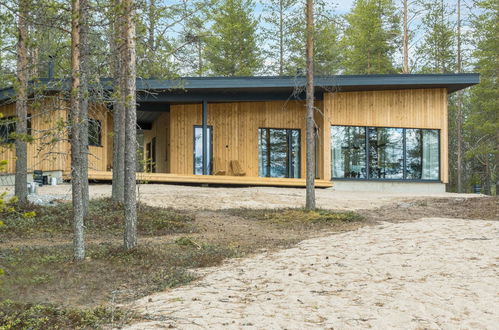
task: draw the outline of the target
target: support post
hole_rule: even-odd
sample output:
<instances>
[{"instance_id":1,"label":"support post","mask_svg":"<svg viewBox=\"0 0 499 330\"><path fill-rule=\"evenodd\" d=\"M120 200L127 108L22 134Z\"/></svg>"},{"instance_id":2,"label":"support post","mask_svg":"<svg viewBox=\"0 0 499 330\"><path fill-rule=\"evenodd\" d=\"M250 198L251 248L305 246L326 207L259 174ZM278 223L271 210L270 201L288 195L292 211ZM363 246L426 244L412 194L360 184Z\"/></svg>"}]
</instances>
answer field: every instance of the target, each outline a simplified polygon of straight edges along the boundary
<instances>
[{"instance_id":1,"label":"support post","mask_svg":"<svg viewBox=\"0 0 499 330\"><path fill-rule=\"evenodd\" d=\"M203 100L202 105L202 150L203 156L202 160L203 170L203 175L209 175L208 166L208 130L207 115L208 105L206 100Z\"/></svg>"}]
</instances>

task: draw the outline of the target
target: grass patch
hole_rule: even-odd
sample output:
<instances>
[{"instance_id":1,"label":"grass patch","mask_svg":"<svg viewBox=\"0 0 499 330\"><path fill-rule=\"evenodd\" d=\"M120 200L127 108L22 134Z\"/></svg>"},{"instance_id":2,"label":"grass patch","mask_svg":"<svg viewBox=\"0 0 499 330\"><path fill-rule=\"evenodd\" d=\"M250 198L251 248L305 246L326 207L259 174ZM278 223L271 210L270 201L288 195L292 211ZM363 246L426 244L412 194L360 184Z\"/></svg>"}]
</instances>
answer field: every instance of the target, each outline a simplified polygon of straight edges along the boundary
<instances>
[{"instance_id":1,"label":"grass patch","mask_svg":"<svg viewBox=\"0 0 499 330\"><path fill-rule=\"evenodd\" d=\"M228 210L229 214L242 217L248 219L254 219L269 222L275 224L293 225L294 224L308 225L319 224L329 224L334 225L344 223L348 223L359 222L365 219L362 216L354 212L350 211L343 212L320 209L313 210L309 210L293 208L288 208L286 209L232 209Z\"/></svg>"},{"instance_id":2,"label":"grass patch","mask_svg":"<svg viewBox=\"0 0 499 330\"><path fill-rule=\"evenodd\" d=\"M0 217L4 223L0 228L0 234L20 237L24 237L42 234L67 234L72 233L72 203L62 203L55 206L39 206L31 204L23 205L17 205L17 213L0 213ZM174 233L187 233L194 232L193 217L186 212L171 209L149 206L138 202L138 230L141 235L162 235ZM108 198L90 200L89 215L85 222L86 233L99 233L106 232L120 234L123 230L124 216L123 205ZM29 212L34 212L35 217L24 217L20 215Z\"/></svg>"},{"instance_id":3,"label":"grass patch","mask_svg":"<svg viewBox=\"0 0 499 330\"><path fill-rule=\"evenodd\" d=\"M50 304L41 304L17 303L9 300L5 300L0 303L0 329L93 329L110 324L116 325L125 323L130 318L122 310L103 307L99 307L88 309L84 309L66 308Z\"/></svg>"},{"instance_id":4,"label":"grass patch","mask_svg":"<svg viewBox=\"0 0 499 330\"><path fill-rule=\"evenodd\" d=\"M112 244L90 244L87 248L87 259L79 263L72 262L72 249L69 245L53 247L27 247L2 250L0 256L5 273L1 279L0 300L10 299L22 302L44 302L61 303L79 306L83 305L94 306L114 300L120 302L138 298L153 292L186 284L197 278L189 269L217 265L225 259L240 255L237 249L209 244L180 245L174 242L168 243L142 243L138 248L131 251L124 251L120 245Z\"/></svg>"}]
</instances>

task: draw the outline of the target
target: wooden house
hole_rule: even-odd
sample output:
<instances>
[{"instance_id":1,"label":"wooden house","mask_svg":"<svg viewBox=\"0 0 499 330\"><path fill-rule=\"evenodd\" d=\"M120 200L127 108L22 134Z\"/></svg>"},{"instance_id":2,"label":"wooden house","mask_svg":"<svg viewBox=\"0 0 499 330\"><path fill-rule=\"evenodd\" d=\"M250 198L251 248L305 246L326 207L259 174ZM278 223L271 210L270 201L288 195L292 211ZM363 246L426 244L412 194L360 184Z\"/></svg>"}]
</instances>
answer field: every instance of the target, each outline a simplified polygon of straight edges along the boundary
<instances>
[{"instance_id":1,"label":"wooden house","mask_svg":"<svg viewBox=\"0 0 499 330\"><path fill-rule=\"evenodd\" d=\"M193 183L236 185L305 186L305 126L304 77L209 77L205 78L183 78L176 80L137 80L137 124L140 140L140 153L144 160L138 178L149 182ZM379 189L394 189L398 187L441 192L448 181L448 94L479 83L479 74L447 74L401 75L360 75L315 77L316 133L316 186L321 187L354 187L359 190L369 186ZM68 82L53 84L52 80L42 80L43 92L30 103L30 129L35 141L29 145L29 171L41 170L52 175L69 178L70 162L67 132L64 127L67 120L69 103L63 96ZM112 176L112 107L95 99L90 108L89 133L90 137L89 176L90 180L110 180ZM4 144L0 157L9 161L6 173L14 173L14 151L4 145L9 142L9 133L16 128L12 123L0 125L0 139ZM6 117L15 116L14 93L12 89L0 90L0 112ZM109 80L102 83L104 92L110 89Z\"/></svg>"}]
</instances>

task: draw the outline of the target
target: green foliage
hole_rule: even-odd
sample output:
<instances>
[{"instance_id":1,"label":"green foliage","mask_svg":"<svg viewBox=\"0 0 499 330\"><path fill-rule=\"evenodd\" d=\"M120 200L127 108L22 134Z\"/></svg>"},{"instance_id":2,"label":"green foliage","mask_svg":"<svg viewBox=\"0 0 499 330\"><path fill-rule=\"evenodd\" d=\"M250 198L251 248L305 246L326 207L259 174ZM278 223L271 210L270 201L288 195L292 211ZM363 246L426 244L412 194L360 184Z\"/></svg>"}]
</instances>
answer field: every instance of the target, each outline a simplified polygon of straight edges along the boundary
<instances>
[{"instance_id":1,"label":"green foliage","mask_svg":"<svg viewBox=\"0 0 499 330\"><path fill-rule=\"evenodd\" d=\"M340 29L339 18L333 14L329 8L332 4L327 0L317 0L314 4L314 72L319 75L326 75L337 74L341 68L341 59L342 53L340 45ZM305 55L306 41L306 19L302 4L299 2L299 6L295 7L291 20L291 23L289 47L290 51L289 62L285 67L287 74L294 75L300 70L304 70L306 67Z\"/></svg>"},{"instance_id":2,"label":"green foliage","mask_svg":"<svg viewBox=\"0 0 499 330\"><path fill-rule=\"evenodd\" d=\"M205 53L208 67L213 75L218 76L250 76L255 74L262 69L261 51L259 47L259 41L256 33L258 21L253 16L252 10L254 7L254 0L222 0L212 15L213 22L211 30L212 34L207 39Z\"/></svg>"},{"instance_id":3,"label":"green foliage","mask_svg":"<svg viewBox=\"0 0 499 330\"><path fill-rule=\"evenodd\" d=\"M455 25L451 22L450 17L454 16L454 11L449 9L442 0L437 2L431 1L422 2L422 7L425 13L422 19L423 27L423 39L421 43L417 48L416 53L420 68L419 71L423 73L447 73L455 71L456 56L457 56L454 48L455 44Z\"/></svg>"},{"instance_id":4,"label":"green foliage","mask_svg":"<svg viewBox=\"0 0 499 330\"><path fill-rule=\"evenodd\" d=\"M350 74L375 74L392 73L396 71L393 65L393 55L396 49L400 34L399 27L399 23L400 19L396 12L394 4L392 0L356 0L352 9L345 17L347 25L342 42L344 52L343 63L345 73Z\"/></svg>"},{"instance_id":5,"label":"green foliage","mask_svg":"<svg viewBox=\"0 0 499 330\"><path fill-rule=\"evenodd\" d=\"M80 329L97 328L109 323L121 321L125 319L125 314L120 310L114 310L104 307L98 307L90 309L71 309L49 304L41 304L21 303L5 300L0 303L0 330L17 329Z\"/></svg>"},{"instance_id":6,"label":"green foliage","mask_svg":"<svg viewBox=\"0 0 499 330\"><path fill-rule=\"evenodd\" d=\"M474 162L482 173L482 177L486 187L490 191L490 183L499 180L499 91L498 79L499 57L499 0L483 0L476 2L482 12L473 20L474 30L475 50L473 55L476 60L474 69L481 74L481 83L471 89L471 111L464 123L466 141L469 146L465 156Z\"/></svg>"},{"instance_id":7,"label":"green foliage","mask_svg":"<svg viewBox=\"0 0 499 330\"><path fill-rule=\"evenodd\" d=\"M15 213L0 210L0 216L4 221L4 226L0 228L0 233L21 236L27 236L44 234L49 235L59 233L72 233L71 215L72 211L71 203L62 203L55 206L46 206L26 205L20 206ZM190 224L194 218L186 213L169 209L148 206L143 204L138 204L138 232L145 235L161 235L182 232L191 232L195 229ZM123 205L106 198L90 201L89 214L85 224L86 229L89 233L98 232L121 233L123 220Z\"/></svg>"}]
</instances>

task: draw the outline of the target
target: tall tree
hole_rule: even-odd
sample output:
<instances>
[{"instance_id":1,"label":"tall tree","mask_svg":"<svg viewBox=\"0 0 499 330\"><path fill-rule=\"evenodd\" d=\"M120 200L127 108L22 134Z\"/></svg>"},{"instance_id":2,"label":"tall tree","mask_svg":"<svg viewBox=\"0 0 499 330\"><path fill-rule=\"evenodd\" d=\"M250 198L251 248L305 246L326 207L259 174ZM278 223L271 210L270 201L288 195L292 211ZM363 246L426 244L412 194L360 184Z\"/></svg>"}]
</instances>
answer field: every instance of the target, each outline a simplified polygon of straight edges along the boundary
<instances>
[{"instance_id":1,"label":"tall tree","mask_svg":"<svg viewBox=\"0 0 499 330\"><path fill-rule=\"evenodd\" d=\"M109 17L111 22L111 55L115 60L111 62L112 66L112 72L114 88L113 101L113 150L112 183L112 199L119 202L124 202L124 168L125 146L125 124L124 77L125 41L123 29L123 23L124 19L123 8L121 5L121 0L113 0Z\"/></svg>"},{"instance_id":2,"label":"tall tree","mask_svg":"<svg viewBox=\"0 0 499 330\"><path fill-rule=\"evenodd\" d=\"M125 84L125 161L124 184L124 209L125 221L124 244L125 249L128 250L135 248L137 244L137 225L136 192L136 158L137 150L136 127L136 70L135 15L134 0L123 0L125 11L125 60L125 76L124 80Z\"/></svg>"},{"instance_id":3,"label":"tall tree","mask_svg":"<svg viewBox=\"0 0 499 330\"><path fill-rule=\"evenodd\" d=\"M314 42L313 48L314 56L314 73L322 75L329 75L336 74L341 70L340 33L340 26L337 18L330 9L333 5L331 1L327 0L314 0ZM306 20L301 9L292 20L293 23L291 33L291 39L288 46L290 53L286 69L288 74L293 75L303 70L306 66L305 54L306 42Z\"/></svg>"},{"instance_id":4,"label":"tall tree","mask_svg":"<svg viewBox=\"0 0 499 330\"><path fill-rule=\"evenodd\" d=\"M456 118L456 123L457 161L457 169L456 173L457 181L457 190L459 193L463 192L463 145L462 128L463 116L462 105L463 107L462 91L457 91ZM462 70L462 52L461 25L461 0L457 0L457 71L459 74Z\"/></svg>"},{"instance_id":5,"label":"tall tree","mask_svg":"<svg viewBox=\"0 0 499 330\"><path fill-rule=\"evenodd\" d=\"M344 51L343 62L345 73L350 74L356 74L391 73L395 72L393 64L393 56L398 44L399 32L399 18L392 0L355 0L352 10L345 17L347 25L342 42Z\"/></svg>"},{"instance_id":6,"label":"tall tree","mask_svg":"<svg viewBox=\"0 0 499 330\"><path fill-rule=\"evenodd\" d=\"M82 187L82 200L84 217L88 216L89 202L88 164L89 149L88 142L89 137L88 132L88 122L89 92L88 84L89 68L89 54L88 35L89 31L88 20L89 3L88 0L80 0L80 10L79 19L80 41L79 46L80 58L80 85L81 93L79 109L79 122L81 126L80 137L81 165Z\"/></svg>"},{"instance_id":7,"label":"tall tree","mask_svg":"<svg viewBox=\"0 0 499 330\"><path fill-rule=\"evenodd\" d=\"M423 39L417 48L416 53L418 60L419 71L427 73L449 73L454 71L456 59L454 46L455 42L454 25L450 18L454 12L446 6L443 0L437 2L431 1L426 1L422 3L422 7L425 13L422 18L423 30L422 28Z\"/></svg>"},{"instance_id":8,"label":"tall tree","mask_svg":"<svg viewBox=\"0 0 499 330\"><path fill-rule=\"evenodd\" d=\"M313 0L307 0L306 7L306 63L307 67L306 96L306 207L307 210L311 210L315 209L315 142L314 105L314 52L314 28L313 5Z\"/></svg>"},{"instance_id":9,"label":"tall tree","mask_svg":"<svg viewBox=\"0 0 499 330\"><path fill-rule=\"evenodd\" d=\"M247 76L256 74L262 67L261 51L257 42L257 27L258 21L253 17L252 8L254 8L254 0L222 0L220 5L214 12L213 17L212 34L207 40L205 53L208 67L213 75L222 76Z\"/></svg>"},{"instance_id":10,"label":"tall tree","mask_svg":"<svg viewBox=\"0 0 499 330\"><path fill-rule=\"evenodd\" d=\"M491 193L492 182L495 182L497 195L499 191L499 87L498 81L499 69L499 16L499 2L495 0L478 0L475 4L481 11L473 20L475 48L473 55L476 60L475 68L481 75L481 81L479 85L473 87L471 98L471 112L467 117L463 127L469 147L465 154L467 158L473 160L477 163L481 173L477 173L481 178L486 193Z\"/></svg>"},{"instance_id":11,"label":"tall tree","mask_svg":"<svg viewBox=\"0 0 499 330\"><path fill-rule=\"evenodd\" d=\"M74 259L80 261L84 259L85 255L84 228L84 209L82 191L83 180L81 166L82 168L82 160L80 112L82 92L80 77L81 72L80 53L80 26L81 4L80 0L72 0L71 13L72 11L71 26L71 67L72 71L70 104L71 150L71 173L73 216L74 238L73 236L74 252Z\"/></svg>"},{"instance_id":12,"label":"tall tree","mask_svg":"<svg viewBox=\"0 0 499 330\"><path fill-rule=\"evenodd\" d=\"M408 0L403 0L403 70L402 72L406 74L409 73L409 41L408 20Z\"/></svg>"},{"instance_id":13,"label":"tall tree","mask_svg":"<svg viewBox=\"0 0 499 330\"><path fill-rule=\"evenodd\" d=\"M266 23L263 27L265 37L269 44L269 49L267 52L268 57L273 60L271 71L276 73L281 76L285 74L288 59L292 52L290 46L294 39L295 13L298 0L270 0L266 1L262 1L266 15L263 18ZM302 40L301 44L305 44Z\"/></svg>"},{"instance_id":14,"label":"tall tree","mask_svg":"<svg viewBox=\"0 0 499 330\"><path fill-rule=\"evenodd\" d=\"M25 138L27 134L27 106L28 80L27 73L28 69L27 46L27 30L28 0L19 0L18 31L17 56L17 88L16 111L17 120L16 129L16 137L15 141L16 157L15 190L15 194L22 203L27 202L27 143Z\"/></svg>"}]
</instances>

